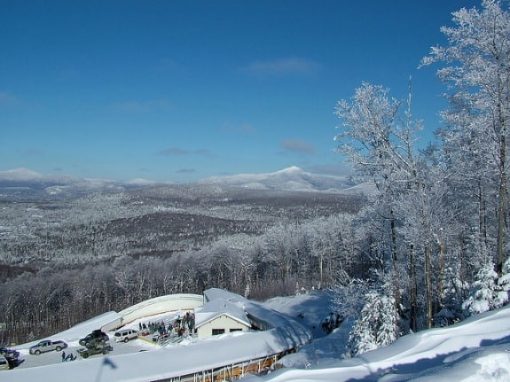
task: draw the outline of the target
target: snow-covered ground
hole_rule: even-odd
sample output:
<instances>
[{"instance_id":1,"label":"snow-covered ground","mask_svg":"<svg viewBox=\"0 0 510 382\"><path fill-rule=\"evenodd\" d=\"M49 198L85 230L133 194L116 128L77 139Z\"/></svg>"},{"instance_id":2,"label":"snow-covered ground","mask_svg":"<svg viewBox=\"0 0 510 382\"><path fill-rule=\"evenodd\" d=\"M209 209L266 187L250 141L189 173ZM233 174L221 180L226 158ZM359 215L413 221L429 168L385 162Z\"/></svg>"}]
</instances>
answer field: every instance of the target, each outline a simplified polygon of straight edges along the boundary
<instances>
[{"instance_id":1,"label":"snow-covered ground","mask_svg":"<svg viewBox=\"0 0 510 382\"><path fill-rule=\"evenodd\" d=\"M296 354L292 354L282 359L282 364L293 367L283 369L262 377L247 377L247 382L320 381L383 381L388 382L413 380L426 381L470 381L510 381L510 305L500 309L479 315L447 328L441 328L422 331L418 333L404 336L388 347L365 353L358 357L350 359L341 359L348 329L352 323L345 322L330 335L317 339ZM301 311L308 312L311 306L312 315L318 317L329 312L322 307L327 306L324 299L315 295L292 298L282 298L270 300L267 304L297 317ZM314 308L314 301L319 305Z\"/></svg>"},{"instance_id":2,"label":"snow-covered ground","mask_svg":"<svg viewBox=\"0 0 510 382\"><path fill-rule=\"evenodd\" d=\"M72 362L61 362L61 353L52 352L38 356L28 355L28 349L32 343L21 345L17 347L25 358L25 362L15 369L0 373L0 381L13 382L50 381L54 382L127 381L151 381L171 378L259 358L278 353L304 344L312 338L311 333L300 323L282 314L264 307L258 303L247 300L240 296L218 289L211 289L206 292L209 301L216 299L222 299L243 310L252 317L259 318L270 326L268 330L242 333L238 332L216 336L203 340L192 340L160 347L139 339L126 343L113 344L114 350L106 357L98 355L85 359L79 358ZM106 323L117 318L116 313L109 313L83 323L49 338L66 340L70 346L65 352L75 352L79 346L77 340ZM149 321L164 321L167 317L159 315L155 317L145 317ZM139 325L135 320L130 326Z\"/></svg>"},{"instance_id":3,"label":"snow-covered ground","mask_svg":"<svg viewBox=\"0 0 510 382\"><path fill-rule=\"evenodd\" d=\"M146 381L186 374L205 368L244 360L247 356L254 358L295 345L303 345L310 337L310 331L315 335L311 343L304 345L298 353L288 355L280 361L286 367L264 376L250 376L245 378L246 382L281 381L371 381L378 380L386 382L414 380L425 381L510 381L510 306L473 317L461 323L448 328L427 330L403 337L390 346L373 351L351 359L342 359L346 340L352 322L344 321L341 326L327 336L320 327L321 321L330 314L333 305L331 295L317 292L298 296L272 299L263 304L249 301L237 295L217 289L207 290L209 299L224 299L243 308L246 312L271 324L273 329L263 332L237 333L223 335L200 341L185 341L181 344L162 347L138 339L125 344L114 344L114 351L106 357L94 356L86 360L79 359L73 362L60 362L60 353L53 352L36 357L27 354L27 344L20 349L27 361L15 370L0 372L0 382L59 381ZM72 352L77 340L99 324L115 317L115 313L108 313L52 337L69 340ZM148 318L166 320L164 315Z\"/></svg>"}]
</instances>

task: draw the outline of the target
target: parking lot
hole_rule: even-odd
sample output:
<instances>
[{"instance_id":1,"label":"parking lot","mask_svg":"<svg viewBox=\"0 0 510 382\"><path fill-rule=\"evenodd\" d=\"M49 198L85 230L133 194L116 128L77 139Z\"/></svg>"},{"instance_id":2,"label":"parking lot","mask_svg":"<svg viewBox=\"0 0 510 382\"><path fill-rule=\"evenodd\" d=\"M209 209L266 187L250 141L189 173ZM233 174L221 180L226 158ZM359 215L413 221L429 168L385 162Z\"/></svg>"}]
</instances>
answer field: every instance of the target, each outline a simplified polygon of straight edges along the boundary
<instances>
[{"instance_id":1,"label":"parking lot","mask_svg":"<svg viewBox=\"0 0 510 382\"><path fill-rule=\"evenodd\" d=\"M62 363L62 350L61 352L52 351L38 355L30 355L28 349L19 349L20 356L24 361L17 368L27 368ZM149 340L139 339L132 340L126 343L121 342L117 343L112 339L109 341L113 348L113 350L109 354L115 355L133 353L143 351L149 351L158 349L159 345L153 343ZM72 354L77 357L75 361L66 361L69 362L79 362L84 359L78 355L77 350L84 347L77 343L77 341L68 343L68 348L64 349L63 352L67 355ZM91 356L91 358L102 357L102 354L100 354Z\"/></svg>"}]
</instances>

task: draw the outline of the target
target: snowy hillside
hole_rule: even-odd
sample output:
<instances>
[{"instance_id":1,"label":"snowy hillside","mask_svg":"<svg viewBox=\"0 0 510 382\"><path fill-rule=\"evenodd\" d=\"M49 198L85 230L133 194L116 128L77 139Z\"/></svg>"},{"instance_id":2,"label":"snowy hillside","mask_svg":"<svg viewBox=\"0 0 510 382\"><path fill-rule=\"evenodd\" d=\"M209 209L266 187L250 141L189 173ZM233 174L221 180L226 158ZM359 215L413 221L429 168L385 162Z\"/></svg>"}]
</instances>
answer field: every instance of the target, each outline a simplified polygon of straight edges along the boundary
<instances>
[{"instance_id":1,"label":"snowy hillside","mask_svg":"<svg viewBox=\"0 0 510 382\"><path fill-rule=\"evenodd\" d=\"M290 355L282 359L282 364L295 367L280 370L263 377L248 377L247 382L318 381L345 381L349 380L364 381L405 381L409 380L430 381L510 381L510 305L500 309L473 317L452 327L427 330L402 337L390 346L366 353L356 358L342 360L342 345L346 338L345 327L350 324L343 325L328 336L318 339L303 348L299 353ZM312 296L308 299L300 295L297 299L280 299L270 301L270 307L294 314L305 306L305 312L326 313L320 306L324 306L324 301ZM313 299L322 304L317 305L318 310L313 309Z\"/></svg>"},{"instance_id":2,"label":"snowy hillside","mask_svg":"<svg viewBox=\"0 0 510 382\"><path fill-rule=\"evenodd\" d=\"M378 380L387 382L412 380L427 381L510 381L510 306L473 317L459 324L447 328L426 330L415 334L404 336L391 345L351 359L342 359L343 348L351 322L345 322L328 336L321 332L319 322L328 315L332 305L332 296L326 293L314 293L291 297L283 297L272 299L263 304L250 301L232 293L217 289L210 289L205 293L210 300L223 300L242 308L251 315L270 323L273 328L268 331L230 334L211 338L200 342L188 341L163 347L156 346L141 340L137 340L124 344L115 344L113 353L106 358L99 356L62 363L58 353L38 356L29 356L25 345L17 347L28 360L15 370L0 372L0 382L28 382L36 380L69 381L90 381L99 375L103 381L146 381L172 377L241 360L247 357L254 359L268 352L276 352L290 345L302 344L309 339L308 325L314 335L314 341L306 345L297 353L287 355L279 361L285 368L264 376L248 376L242 380L248 382L279 381L373 381ZM74 341L96 327L118 317L113 311L51 337L68 340L72 349Z\"/></svg>"},{"instance_id":3,"label":"snowy hillside","mask_svg":"<svg viewBox=\"0 0 510 382\"><path fill-rule=\"evenodd\" d=\"M203 180L202 183L209 184L219 184L250 189L267 190L321 192L338 192L354 185L347 177L309 173L296 166L293 166L282 170L270 173L248 174L243 174L219 177L213 177Z\"/></svg>"}]
</instances>

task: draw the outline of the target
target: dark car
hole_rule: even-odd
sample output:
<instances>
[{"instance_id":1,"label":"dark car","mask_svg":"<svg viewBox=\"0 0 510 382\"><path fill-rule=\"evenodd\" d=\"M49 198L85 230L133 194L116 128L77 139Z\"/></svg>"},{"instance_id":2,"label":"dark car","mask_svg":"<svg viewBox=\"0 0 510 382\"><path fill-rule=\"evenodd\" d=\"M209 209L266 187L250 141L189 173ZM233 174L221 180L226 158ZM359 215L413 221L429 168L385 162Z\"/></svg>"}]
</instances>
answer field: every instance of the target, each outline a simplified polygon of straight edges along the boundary
<instances>
[{"instance_id":1,"label":"dark car","mask_svg":"<svg viewBox=\"0 0 510 382\"><path fill-rule=\"evenodd\" d=\"M92 355L99 354L106 354L114 349L110 344L108 335L100 330L95 330L89 334L85 337L79 340L79 344L85 347L77 350L78 354L80 354L83 358L87 358Z\"/></svg>"},{"instance_id":2,"label":"dark car","mask_svg":"<svg viewBox=\"0 0 510 382\"><path fill-rule=\"evenodd\" d=\"M0 356L3 356L8 363L9 368L13 368L18 366L19 364L23 362L23 360L20 360L19 357L20 353L18 351L4 347L0 347Z\"/></svg>"},{"instance_id":3,"label":"dark car","mask_svg":"<svg viewBox=\"0 0 510 382\"><path fill-rule=\"evenodd\" d=\"M20 354L18 351L4 347L0 347L0 355L1 355L7 358L18 358Z\"/></svg>"},{"instance_id":4,"label":"dark car","mask_svg":"<svg viewBox=\"0 0 510 382\"><path fill-rule=\"evenodd\" d=\"M95 330L90 333L85 337L79 340L79 344L83 346L88 347L92 344L99 342L108 342L109 338L107 334L102 331L98 329L99 330Z\"/></svg>"}]
</instances>

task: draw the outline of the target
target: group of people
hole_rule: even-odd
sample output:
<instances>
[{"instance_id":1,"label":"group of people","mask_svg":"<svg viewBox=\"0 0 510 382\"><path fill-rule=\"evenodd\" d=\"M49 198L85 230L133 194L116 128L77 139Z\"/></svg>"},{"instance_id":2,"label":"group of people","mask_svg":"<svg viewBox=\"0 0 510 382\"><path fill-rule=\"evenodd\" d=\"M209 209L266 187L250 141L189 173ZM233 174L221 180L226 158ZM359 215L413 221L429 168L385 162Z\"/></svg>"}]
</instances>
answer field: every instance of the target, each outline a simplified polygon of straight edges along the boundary
<instances>
[{"instance_id":1,"label":"group of people","mask_svg":"<svg viewBox=\"0 0 510 382\"><path fill-rule=\"evenodd\" d=\"M158 333L160 338L172 335L176 335L181 337L187 334L191 334L194 332L195 322L195 317L194 313L187 312L181 317L180 313L174 320L171 320L166 326L164 321L144 323L139 323L139 331L146 331L151 334Z\"/></svg>"},{"instance_id":2,"label":"group of people","mask_svg":"<svg viewBox=\"0 0 510 382\"><path fill-rule=\"evenodd\" d=\"M183 334L187 329L188 333L193 333L195 325L195 317L194 313L186 312L186 314L181 318L179 314L178 318L174 321L174 330L177 329L176 331L179 335L183 335Z\"/></svg>"},{"instance_id":3,"label":"group of people","mask_svg":"<svg viewBox=\"0 0 510 382\"><path fill-rule=\"evenodd\" d=\"M77 356L72 353L66 354L65 351L62 351L62 362L73 361L77 359Z\"/></svg>"}]
</instances>

